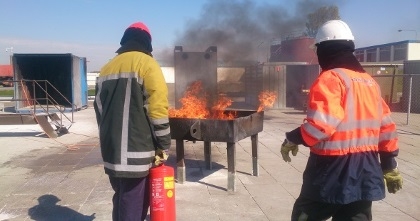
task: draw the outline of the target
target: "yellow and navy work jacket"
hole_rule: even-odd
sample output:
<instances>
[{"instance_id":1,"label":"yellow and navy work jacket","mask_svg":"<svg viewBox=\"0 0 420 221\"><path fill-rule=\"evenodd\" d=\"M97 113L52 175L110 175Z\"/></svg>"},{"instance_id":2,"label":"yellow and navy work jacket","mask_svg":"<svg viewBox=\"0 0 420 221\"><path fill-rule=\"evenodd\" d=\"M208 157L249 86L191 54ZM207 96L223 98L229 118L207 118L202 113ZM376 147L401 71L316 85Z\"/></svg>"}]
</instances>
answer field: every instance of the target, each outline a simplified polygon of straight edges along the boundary
<instances>
[{"instance_id":1,"label":"yellow and navy work jacket","mask_svg":"<svg viewBox=\"0 0 420 221\"><path fill-rule=\"evenodd\" d=\"M109 176L131 178L147 176L155 155L156 147L165 150L169 149L171 143L168 112L168 89L160 67L154 58L141 52L134 51L120 54L115 57L102 68L96 84L96 94L94 105L98 125L101 150L105 171Z\"/></svg>"},{"instance_id":2,"label":"yellow and navy work jacket","mask_svg":"<svg viewBox=\"0 0 420 221\"><path fill-rule=\"evenodd\" d=\"M309 146L311 151L307 167L304 173L304 184L302 190L303 195L314 200L332 203L345 204L360 200L379 200L385 197L382 169L393 169L397 165L394 157L398 156L397 135L396 126L391 117L390 109L381 96L380 87L368 73L361 73L346 69L339 68L322 72L310 89L308 100L308 112L304 122L300 128L303 140Z\"/></svg>"}]
</instances>

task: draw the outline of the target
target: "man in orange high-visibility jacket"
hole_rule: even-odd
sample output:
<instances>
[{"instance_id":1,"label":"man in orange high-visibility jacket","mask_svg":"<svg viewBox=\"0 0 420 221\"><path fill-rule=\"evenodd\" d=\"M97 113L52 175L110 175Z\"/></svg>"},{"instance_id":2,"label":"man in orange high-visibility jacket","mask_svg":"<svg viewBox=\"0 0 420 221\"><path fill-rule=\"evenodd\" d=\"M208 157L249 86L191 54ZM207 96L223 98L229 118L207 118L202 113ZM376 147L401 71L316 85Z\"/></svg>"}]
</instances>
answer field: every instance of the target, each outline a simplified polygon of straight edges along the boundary
<instances>
[{"instance_id":1,"label":"man in orange high-visibility jacket","mask_svg":"<svg viewBox=\"0 0 420 221\"><path fill-rule=\"evenodd\" d=\"M385 198L385 190L384 179L389 193L394 193L402 188L402 178L398 170L395 158L398 154L397 137L396 127L390 116L390 109L382 98L379 86L375 81L362 67L353 54L355 48L353 35L347 24L340 20L332 20L323 24L318 31L315 42L317 56L322 71L311 87L308 97L308 105L307 116L303 124L294 130L286 133L286 138L281 148L282 157L286 162L290 162L289 151L295 156L298 151L298 145L302 144L310 148L310 154L303 176L303 183L301 192L294 205L291 220L326 220L332 216L332 220L372 220L372 202Z\"/></svg>"}]
</instances>

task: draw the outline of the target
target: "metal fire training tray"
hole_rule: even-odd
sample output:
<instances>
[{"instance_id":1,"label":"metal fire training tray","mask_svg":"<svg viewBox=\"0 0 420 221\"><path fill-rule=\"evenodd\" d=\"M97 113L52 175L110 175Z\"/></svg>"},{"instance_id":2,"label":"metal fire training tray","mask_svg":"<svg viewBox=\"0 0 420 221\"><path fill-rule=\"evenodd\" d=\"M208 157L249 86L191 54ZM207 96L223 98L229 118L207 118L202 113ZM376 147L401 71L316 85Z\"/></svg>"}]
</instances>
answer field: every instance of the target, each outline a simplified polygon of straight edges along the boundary
<instances>
[{"instance_id":1,"label":"metal fire training tray","mask_svg":"<svg viewBox=\"0 0 420 221\"><path fill-rule=\"evenodd\" d=\"M171 130L171 138L176 140L176 150L177 166L176 170L177 182L181 184L186 180L184 150L184 140L195 141L204 141L204 154L206 169L212 170L211 149L211 142L227 142L227 164L228 168L227 187L227 191L233 192L235 191L236 173L236 142L247 137L251 137L252 149L252 154L253 176L259 176L258 163L258 133L263 130L263 124L264 112L248 111L240 111L236 111L236 118L231 120L213 119L174 118L169 119Z\"/></svg>"},{"instance_id":2,"label":"metal fire training tray","mask_svg":"<svg viewBox=\"0 0 420 221\"><path fill-rule=\"evenodd\" d=\"M169 120L171 131L171 138L178 140L200 141L217 142L236 142L252 135L255 135L263 130L263 122L264 112L248 111L236 111L237 117L231 120L211 119L180 118L170 118Z\"/></svg>"}]
</instances>

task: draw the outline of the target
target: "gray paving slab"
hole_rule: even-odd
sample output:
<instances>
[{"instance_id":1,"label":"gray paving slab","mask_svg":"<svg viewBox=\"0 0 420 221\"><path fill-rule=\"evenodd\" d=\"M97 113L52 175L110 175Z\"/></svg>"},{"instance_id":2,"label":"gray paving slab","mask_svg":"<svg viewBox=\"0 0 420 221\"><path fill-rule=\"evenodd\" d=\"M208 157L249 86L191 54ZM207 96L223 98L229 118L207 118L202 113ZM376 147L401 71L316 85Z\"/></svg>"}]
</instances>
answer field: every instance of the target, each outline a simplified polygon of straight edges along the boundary
<instances>
[{"instance_id":1,"label":"gray paving slab","mask_svg":"<svg viewBox=\"0 0 420 221\"><path fill-rule=\"evenodd\" d=\"M24 126L0 126L0 189L0 220L95 220L104 221L111 220L112 203L111 198L113 193L103 169L98 144L97 130L93 107L76 112L74 117L75 121L67 134L54 139L47 138L38 125ZM302 146L297 156L293 158L291 163L284 163L278 150L286 132L300 125L304 117L303 112L288 110L269 110L265 112L264 129L259 135L258 166L259 176L253 176L251 145L251 139L246 138L237 142L236 149L236 191L232 193L227 191L227 164L226 143L212 142L212 169L207 171L204 161L203 142L185 142L186 180L183 184L176 183L175 190L177 221L248 221L278 221L289 220L293 203L299 193L302 182L302 174L310 151ZM416 126L399 125L400 145L399 167L405 179L403 189L396 194L388 194L386 199L373 203L374 221L420 220L420 153L419 149L420 137L420 128ZM167 165L175 167L176 163L175 152L175 144L173 140Z\"/></svg>"}]
</instances>

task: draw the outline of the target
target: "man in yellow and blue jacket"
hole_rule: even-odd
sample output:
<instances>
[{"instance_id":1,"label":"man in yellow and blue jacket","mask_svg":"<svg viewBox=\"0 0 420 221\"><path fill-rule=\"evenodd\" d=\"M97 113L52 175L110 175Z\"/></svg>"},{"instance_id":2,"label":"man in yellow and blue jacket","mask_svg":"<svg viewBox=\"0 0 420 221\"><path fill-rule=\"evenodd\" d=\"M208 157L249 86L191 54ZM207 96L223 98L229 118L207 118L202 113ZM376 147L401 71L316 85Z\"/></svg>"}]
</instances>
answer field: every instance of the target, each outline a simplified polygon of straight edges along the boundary
<instances>
[{"instance_id":1,"label":"man in yellow and blue jacket","mask_svg":"<svg viewBox=\"0 0 420 221\"><path fill-rule=\"evenodd\" d=\"M147 26L141 22L136 22L129 26L125 31L120 43L121 47L116 51L117 55L102 68L96 84L96 94L94 105L98 126L101 151L105 172L109 177L110 183L115 193L113 197L113 209L112 216L113 220L145 220L150 205L149 198L149 170L155 160L167 156L165 152L169 149L171 141L168 113L168 89L162 72L158 63L152 56L151 34Z\"/></svg>"}]
</instances>

